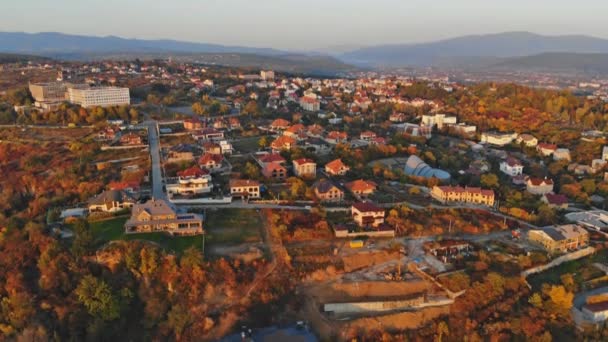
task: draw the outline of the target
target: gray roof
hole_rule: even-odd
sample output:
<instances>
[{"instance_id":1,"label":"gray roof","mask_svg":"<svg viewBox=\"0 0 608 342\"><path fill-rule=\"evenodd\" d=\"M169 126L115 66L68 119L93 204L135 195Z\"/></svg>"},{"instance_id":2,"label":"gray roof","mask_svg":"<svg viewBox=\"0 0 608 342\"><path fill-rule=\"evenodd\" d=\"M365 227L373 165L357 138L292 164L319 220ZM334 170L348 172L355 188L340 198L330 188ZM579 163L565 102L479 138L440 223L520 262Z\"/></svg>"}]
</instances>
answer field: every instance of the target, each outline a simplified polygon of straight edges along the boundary
<instances>
[{"instance_id":1,"label":"gray roof","mask_svg":"<svg viewBox=\"0 0 608 342\"><path fill-rule=\"evenodd\" d=\"M441 180L447 180L451 177L449 173L445 171L438 169L432 168L417 156L413 155L408 158L405 167L405 173L409 175L427 178L431 178L434 177Z\"/></svg>"},{"instance_id":2,"label":"gray roof","mask_svg":"<svg viewBox=\"0 0 608 342\"><path fill-rule=\"evenodd\" d=\"M89 200L89 205L102 205L106 203L113 202L125 203L126 202L134 203L135 199L122 190L107 190Z\"/></svg>"}]
</instances>

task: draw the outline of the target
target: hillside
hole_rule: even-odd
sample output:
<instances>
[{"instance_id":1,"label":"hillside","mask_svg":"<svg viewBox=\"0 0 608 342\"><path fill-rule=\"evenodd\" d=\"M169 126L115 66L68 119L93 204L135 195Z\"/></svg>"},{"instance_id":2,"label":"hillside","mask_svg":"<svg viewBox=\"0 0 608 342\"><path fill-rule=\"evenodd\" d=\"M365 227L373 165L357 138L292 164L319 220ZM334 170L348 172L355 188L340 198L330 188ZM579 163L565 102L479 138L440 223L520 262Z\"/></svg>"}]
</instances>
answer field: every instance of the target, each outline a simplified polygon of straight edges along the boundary
<instances>
[{"instance_id":1,"label":"hillside","mask_svg":"<svg viewBox=\"0 0 608 342\"><path fill-rule=\"evenodd\" d=\"M350 63L377 66L419 66L440 65L450 61L450 59L457 59L460 64L475 64L480 59L486 62L488 58L500 58L530 56L551 52L582 53L608 53L608 40L586 36L575 35L563 36L546 36L525 32L510 32L496 34L467 36L427 43L389 45L369 47L352 51L341 55L341 59Z\"/></svg>"},{"instance_id":2,"label":"hillside","mask_svg":"<svg viewBox=\"0 0 608 342\"><path fill-rule=\"evenodd\" d=\"M217 53L230 52L268 54L278 54L283 52L272 49L235 46L229 46L214 44L187 42L172 40L154 40L130 39L112 36L100 37L93 36L73 35L53 32L35 33L11 32L0 32L0 52L13 53L28 53L53 57L61 57L69 55L75 58L80 54L108 53L117 52L136 52L140 53L161 52Z\"/></svg>"},{"instance_id":3,"label":"hillside","mask_svg":"<svg viewBox=\"0 0 608 342\"><path fill-rule=\"evenodd\" d=\"M27 62L28 61L40 61L51 60L50 58L46 57L37 56L31 55L18 54L6 53L0 53L0 64L5 63Z\"/></svg>"}]
</instances>

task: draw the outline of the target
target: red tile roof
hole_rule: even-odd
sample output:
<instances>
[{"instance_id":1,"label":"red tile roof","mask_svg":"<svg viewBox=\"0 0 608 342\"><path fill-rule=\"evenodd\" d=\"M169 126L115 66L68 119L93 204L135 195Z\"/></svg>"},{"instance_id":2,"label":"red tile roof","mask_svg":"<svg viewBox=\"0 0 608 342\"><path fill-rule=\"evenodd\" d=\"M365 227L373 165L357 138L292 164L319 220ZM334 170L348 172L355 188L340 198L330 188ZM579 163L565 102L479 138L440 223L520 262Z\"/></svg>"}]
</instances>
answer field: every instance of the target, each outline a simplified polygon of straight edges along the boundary
<instances>
[{"instance_id":1,"label":"red tile roof","mask_svg":"<svg viewBox=\"0 0 608 342\"><path fill-rule=\"evenodd\" d=\"M368 202L359 202L353 204L352 207L356 209L360 212L380 212L380 211L384 212L384 209L379 207L372 203Z\"/></svg>"}]
</instances>

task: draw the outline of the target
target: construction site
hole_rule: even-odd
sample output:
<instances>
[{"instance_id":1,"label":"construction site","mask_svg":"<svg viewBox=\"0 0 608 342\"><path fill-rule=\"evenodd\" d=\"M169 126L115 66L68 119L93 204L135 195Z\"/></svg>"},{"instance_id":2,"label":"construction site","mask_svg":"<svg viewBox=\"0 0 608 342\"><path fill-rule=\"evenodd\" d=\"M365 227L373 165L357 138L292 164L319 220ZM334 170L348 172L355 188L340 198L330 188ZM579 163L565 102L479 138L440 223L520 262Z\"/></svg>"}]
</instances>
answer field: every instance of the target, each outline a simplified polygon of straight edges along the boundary
<instances>
[{"instance_id":1,"label":"construction site","mask_svg":"<svg viewBox=\"0 0 608 342\"><path fill-rule=\"evenodd\" d=\"M347 249L324 261L333 265L313 273L298 289L298 295L305 297L305 304L301 315L323 339L333 339L344 340L356 335L358 331L380 329L395 331L417 328L443 315L447 315L455 298L461 294L452 292L435 279L436 270L427 262L420 246L403 246L398 248L394 244L391 248L357 249ZM407 255L405 251L413 251L416 255ZM301 260L305 256L300 255L295 260Z\"/></svg>"}]
</instances>

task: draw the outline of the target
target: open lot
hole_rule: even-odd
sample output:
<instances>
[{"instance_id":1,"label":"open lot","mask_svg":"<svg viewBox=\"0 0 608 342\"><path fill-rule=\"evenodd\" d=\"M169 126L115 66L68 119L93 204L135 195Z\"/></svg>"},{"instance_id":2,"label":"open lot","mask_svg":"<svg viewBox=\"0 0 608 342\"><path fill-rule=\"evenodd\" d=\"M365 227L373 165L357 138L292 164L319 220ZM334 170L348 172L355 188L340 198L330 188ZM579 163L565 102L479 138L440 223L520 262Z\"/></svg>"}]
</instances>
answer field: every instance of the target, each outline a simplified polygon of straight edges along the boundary
<instances>
[{"instance_id":1,"label":"open lot","mask_svg":"<svg viewBox=\"0 0 608 342\"><path fill-rule=\"evenodd\" d=\"M529 276L528 281L535 289L539 289L544 284L561 284L561 276L569 273L573 275L576 284L580 285L591 280L605 275L603 272L593 265L593 263L608 263L608 250L603 249L590 256L576 260L566 262L558 266L541 273Z\"/></svg>"},{"instance_id":2,"label":"open lot","mask_svg":"<svg viewBox=\"0 0 608 342\"><path fill-rule=\"evenodd\" d=\"M213 244L221 244L232 245L246 243L256 243L262 240L261 235L262 223L259 215L256 210L246 209L217 209L206 211L206 220L205 225L207 233L207 242Z\"/></svg>"},{"instance_id":3,"label":"open lot","mask_svg":"<svg viewBox=\"0 0 608 342\"><path fill-rule=\"evenodd\" d=\"M153 233L131 234L128 235L124 233L124 224L127 220L126 216L114 219L89 223L98 247L110 241L123 240L127 241L132 240L140 240L149 241L157 244L166 249L177 253L181 253L190 247L194 246L202 248L203 240L203 236L172 237L163 233Z\"/></svg>"},{"instance_id":4,"label":"open lot","mask_svg":"<svg viewBox=\"0 0 608 342\"><path fill-rule=\"evenodd\" d=\"M256 136L255 137L251 137L243 138L233 141L232 142L233 147L237 153L251 153L257 151L258 151L259 147L258 143L260 139L260 137Z\"/></svg>"}]
</instances>

